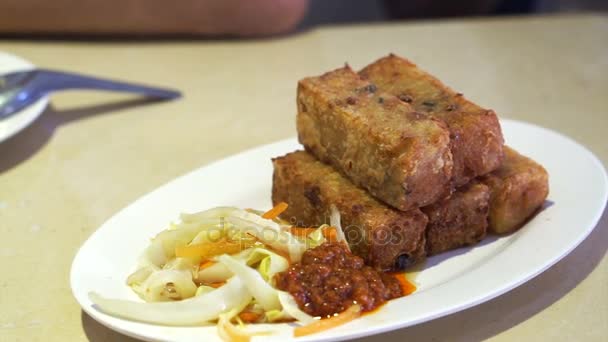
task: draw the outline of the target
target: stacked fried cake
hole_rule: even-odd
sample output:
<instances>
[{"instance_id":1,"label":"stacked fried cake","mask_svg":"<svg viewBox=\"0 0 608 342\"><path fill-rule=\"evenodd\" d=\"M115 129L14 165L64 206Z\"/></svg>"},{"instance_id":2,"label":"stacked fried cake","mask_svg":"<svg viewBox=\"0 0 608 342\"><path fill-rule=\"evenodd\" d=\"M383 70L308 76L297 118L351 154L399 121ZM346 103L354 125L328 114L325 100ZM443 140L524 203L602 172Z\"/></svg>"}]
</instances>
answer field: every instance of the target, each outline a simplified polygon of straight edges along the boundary
<instances>
[{"instance_id":1,"label":"stacked fried cake","mask_svg":"<svg viewBox=\"0 0 608 342\"><path fill-rule=\"evenodd\" d=\"M505 234L518 229L541 207L548 193L548 175L542 166L505 145L496 113L473 103L406 59L391 54L369 65L358 73L348 66L320 75L299 80L297 97L297 122L298 138L307 151L296 151L273 160L274 168L272 198L274 203L286 202L290 205L281 217L299 226L316 226L327 223L332 206L340 212L342 227L353 252L364 258L368 264L383 270L403 269L422 260L427 256L479 242L489 233Z\"/></svg>"}]
</instances>

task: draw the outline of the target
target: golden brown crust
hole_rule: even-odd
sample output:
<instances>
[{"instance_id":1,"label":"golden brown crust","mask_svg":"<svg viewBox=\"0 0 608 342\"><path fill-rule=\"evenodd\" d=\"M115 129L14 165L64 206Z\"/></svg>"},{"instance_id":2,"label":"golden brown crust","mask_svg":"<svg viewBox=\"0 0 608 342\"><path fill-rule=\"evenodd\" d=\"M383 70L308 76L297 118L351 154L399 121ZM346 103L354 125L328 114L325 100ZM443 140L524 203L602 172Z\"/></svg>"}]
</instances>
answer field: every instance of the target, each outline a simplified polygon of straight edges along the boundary
<instances>
[{"instance_id":1,"label":"golden brown crust","mask_svg":"<svg viewBox=\"0 0 608 342\"><path fill-rule=\"evenodd\" d=\"M322 161L333 166L358 186L365 188L375 197L401 210L406 210L426 205L437 201L448 187L452 176L452 162L449 133L444 123L415 111L408 105L392 95L377 91L375 86L361 78L347 66L317 77L304 78L299 82L297 100L298 107L297 126L299 139L306 149Z\"/></svg>"},{"instance_id":2,"label":"golden brown crust","mask_svg":"<svg viewBox=\"0 0 608 342\"><path fill-rule=\"evenodd\" d=\"M482 240L486 235L488 224L488 218L490 194L489 188L483 184L474 182L456 190L451 197L421 209L429 218L426 233L426 245L427 255L433 255L464 246L475 244Z\"/></svg>"},{"instance_id":3,"label":"golden brown crust","mask_svg":"<svg viewBox=\"0 0 608 342\"><path fill-rule=\"evenodd\" d=\"M522 226L543 204L548 194L549 189L548 182L548 173L541 165L510 148L505 145L505 159L501 167L493 172L481 178L480 181L487 185L491 191L489 226L490 231L501 234L511 232Z\"/></svg>"},{"instance_id":4,"label":"golden brown crust","mask_svg":"<svg viewBox=\"0 0 608 342\"><path fill-rule=\"evenodd\" d=\"M330 206L334 204L341 214L341 220L345 233L354 253L364 258L369 265L382 270L399 269L415 263L424 258L425 252L425 229L427 222L426 216L418 209L402 212L391 208L379 202L357 187L328 165L322 163L304 151L298 151L273 159L274 168L272 194L273 203L285 202L290 205L281 217L299 226L317 226L324 223L329 223Z\"/></svg>"},{"instance_id":5,"label":"golden brown crust","mask_svg":"<svg viewBox=\"0 0 608 342\"><path fill-rule=\"evenodd\" d=\"M436 78L422 70L408 60L391 54L365 67L359 74L377 86L379 90L397 96L403 101L409 103L416 111L429 114L446 122L450 130L452 145L454 186L460 186L465 184L475 177L486 174L499 167L503 157L502 147L504 142L500 126L496 114L491 110L484 109L468 100L463 96L449 88Z\"/></svg>"}]
</instances>

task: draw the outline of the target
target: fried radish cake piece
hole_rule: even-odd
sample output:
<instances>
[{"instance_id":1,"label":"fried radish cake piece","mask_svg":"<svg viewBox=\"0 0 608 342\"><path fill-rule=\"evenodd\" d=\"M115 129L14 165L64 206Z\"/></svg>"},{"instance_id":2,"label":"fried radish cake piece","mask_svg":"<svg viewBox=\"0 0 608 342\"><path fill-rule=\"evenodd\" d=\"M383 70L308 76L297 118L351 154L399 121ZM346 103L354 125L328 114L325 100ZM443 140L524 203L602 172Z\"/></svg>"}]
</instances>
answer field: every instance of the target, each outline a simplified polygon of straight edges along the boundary
<instances>
[{"instance_id":1,"label":"fried radish cake piece","mask_svg":"<svg viewBox=\"0 0 608 342\"><path fill-rule=\"evenodd\" d=\"M548 173L543 167L531 159L520 154L511 148L505 145L505 159L500 168L489 174L480 178L480 181L489 187L491 192L489 219L489 230L494 233L502 234L514 231L520 227L542 206L549 192Z\"/></svg>"},{"instance_id":2,"label":"fried radish cake piece","mask_svg":"<svg viewBox=\"0 0 608 342\"><path fill-rule=\"evenodd\" d=\"M448 87L439 80L406 59L391 54L369 65L360 71L360 75L378 87L378 91L390 93L409 104L418 112L424 113L444 121L449 127L452 144L453 165L453 180L455 186L460 186L465 184L475 177L486 174L498 168L503 160L503 137L497 116L494 111L482 108Z\"/></svg>"},{"instance_id":3,"label":"fried radish cake piece","mask_svg":"<svg viewBox=\"0 0 608 342\"><path fill-rule=\"evenodd\" d=\"M427 217L417 208L405 212L394 209L378 201L363 190L355 186L332 167L321 162L305 151L298 151L273 159L274 168L272 194L273 203L285 202L290 205L280 217L300 227L316 227L329 221L330 209L333 204L341 214L341 224L353 253L363 258L367 264L381 270L394 270L403 269L425 258L425 228L427 224Z\"/></svg>"},{"instance_id":4,"label":"fried radish cake piece","mask_svg":"<svg viewBox=\"0 0 608 342\"><path fill-rule=\"evenodd\" d=\"M422 209L429 219L426 234L426 245L427 255L433 255L461 247L476 244L486 236L488 222L490 191L487 185L475 182L472 183L459 188L449 197Z\"/></svg>"},{"instance_id":5,"label":"fried radish cake piece","mask_svg":"<svg viewBox=\"0 0 608 342\"><path fill-rule=\"evenodd\" d=\"M369 191L371 195L394 207L403 211L431 204L441 198L451 186L452 170L452 158L448 127L439 120L414 110L410 105L389 94L377 90L373 84L364 80L349 67L345 66L317 77L308 77L298 82L297 103L298 107L297 122L298 138L305 148L320 160L334 167L356 185Z\"/></svg>"}]
</instances>

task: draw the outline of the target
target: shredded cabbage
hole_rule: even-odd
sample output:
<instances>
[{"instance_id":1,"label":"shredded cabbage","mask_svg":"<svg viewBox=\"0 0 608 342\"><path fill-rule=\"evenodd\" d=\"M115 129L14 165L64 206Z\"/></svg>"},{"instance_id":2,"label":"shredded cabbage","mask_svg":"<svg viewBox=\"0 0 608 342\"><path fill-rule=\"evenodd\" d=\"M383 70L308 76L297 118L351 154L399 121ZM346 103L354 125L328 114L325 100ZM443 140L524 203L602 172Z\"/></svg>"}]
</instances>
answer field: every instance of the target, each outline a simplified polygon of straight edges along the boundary
<instances>
[{"instance_id":1,"label":"shredded cabbage","mask_svg":"<svg viewBox=\"0 0 608 342\"><path fill-rule=\"evenodd\" d=\"M315 230L311 233L307 235L307 240L309 248L313 248L318 246L326 242L326 240L324 236L323 231L328 226L325 224Z\"/></svg>"},{"instance_id":2,"label":"shredded cabbage","mask_svg":"<svg viewBox=\"0 0 608 342\"><path fill-rule=\"evenodd\" d=\"M261 248L255 248L252 252L247 260L247 265L254 265L259 260L258 270L261 275L265 281L270 282L273 278L275 274L285 271L289 266L289 261L282 256L267 249Z\"/></svg>"},{"instance_id":3,"label":"shredded cabbage","mask_svg":"<svg viewBox=\"0 0 608 342\"><path fill-rule=\"evenodd\" d=\"M229 342L249 342L253 336L266 335L270 333L266 332L249 332L242 328L240 328L231 323L232 316L233 318L241 310L235 309L228 313L220 315L217 326L218 330L218 334L222 340Z\"/></svg>"},{"instance_id":4,"label":"shredded cabbage","mask_svg":"<svg viewBox=\"0 0 608 342\"><path fill-rule=\"evenodd\" d=\"M289 293L274 289L274 275L288 269L290 262L298 262L306 249L318 246L326 241L322 231L327 225L322 226L303 239L291 234L286 223L278 218L266 219L258 212L231 207L218 207L197 213L180 215L180 222L171 224L169 228L155 236L139 258L137 270L127 278L127 284L147 303L105 298L95 293L89 293L90 300L102 311L115 316L150 323L181 326L204 324L217 320L218 332L222 337L233 340L248 341L254 335L234 325L233 319L243 325L238 315L243 310L260 315L260 321L272 322L296 319L299 324L307 325L317 319L300 310L295 300ZM336 227L338 241L346 241L341 227L339 212L332 206L330 219L332 226ZM234 253L217 255L211 246L221 253ZM176 257L176 248L180 255L185 257Z\"/></svg>"},{"instance_id":5,"label":"shredded cabbage","mask_svg":"<svg viewBox=\"0 0 608 342\"><path fill-rule=\"evenodd\" d=\"M303 253L306 249L306 245L299 240L295 236L284 230L275 222L258 217L254 214L244 212L239 215L229 217L228 220L247 232L253 235L262 242L275 249L284 252L288 254L292 262L299 262ZM258 219L251 218L256 216Z\"/></svg>"},{"instance_id":6,"label":"shredded cabbage","mask_svg":"<svg viewBox=\"0 0 608 342\"><path fill-rule=\"evenodd\" d=\"M253 266L259 263L258 270L264 279L267 281L271 280L274 275L287 269L289 265L289 263L287 259L267 249L259 247L247 249L232 256L236 259L245 261L248 266ZM198 271L198 274L195 275L195 279L200 282L211 283L222 282L234 275L223 263L216 263Z\"/></svg>"}]
</instances>

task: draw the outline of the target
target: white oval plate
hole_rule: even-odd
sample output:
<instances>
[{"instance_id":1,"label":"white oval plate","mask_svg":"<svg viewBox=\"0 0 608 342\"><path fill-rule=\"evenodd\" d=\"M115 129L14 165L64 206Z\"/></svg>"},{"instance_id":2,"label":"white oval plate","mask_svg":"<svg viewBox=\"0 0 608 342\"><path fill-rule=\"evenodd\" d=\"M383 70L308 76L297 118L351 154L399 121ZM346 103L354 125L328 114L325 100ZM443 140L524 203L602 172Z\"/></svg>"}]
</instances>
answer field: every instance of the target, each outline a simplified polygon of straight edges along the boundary
<instances>
[{"instance_id":1,"label":"white oval plate","mask_svg":"<svg viewBox=\"0 0 608 342\"><path fill-rule=\"evenodd\" d=\"M542 272L574 249L592 230L597 223L605 207L608 190L606 171L595 156L579 144L555 132L525 123L503 120L502 125L507 144L544 165L550 174L549 205L521 229L512 235L488 239L473 248L462 249L429 259L416 279L420 289L412 295L392 301L373 314L366 315L346 325L321 333L297 339L303 341L326 341L341 340L379 333L416 324L446 315L481 303L512 289ZM110 328L128 335L148 340L177 341L219 341L215 326L195 327L167 327L124 320L109 316L95 309L86 295L92 290L106 297L139 300L124 281L136 265L137 257L155 234L162 230L182 212L192 212L220 205L229 205L266 209L271 206L270 198L272 169L270 158L301 148L295 139L290 139L250 150L201 168L177 179L144 196L111 218L87 240L76 255L71 272L71 286L74 295L84 310L95 319ZM280 331L278 336L262 338L283 341L292 334L289 324L276 324Z\"/></svg>"},{"instance_id":2,"label":"white oval plate","mask_svg":"<svg viewBox=\"0 0 608 342\"><path fill-rule=\"evenodd\" d=\"M29 125L44 111L48 102L48 98L44 97L32 105L5 119L0 119L0 143L9 138ZM0 52L0 75L3 74L18 71L34 69L33 64L21 58L4 52Z\"/></svg>"}]
</instances>

